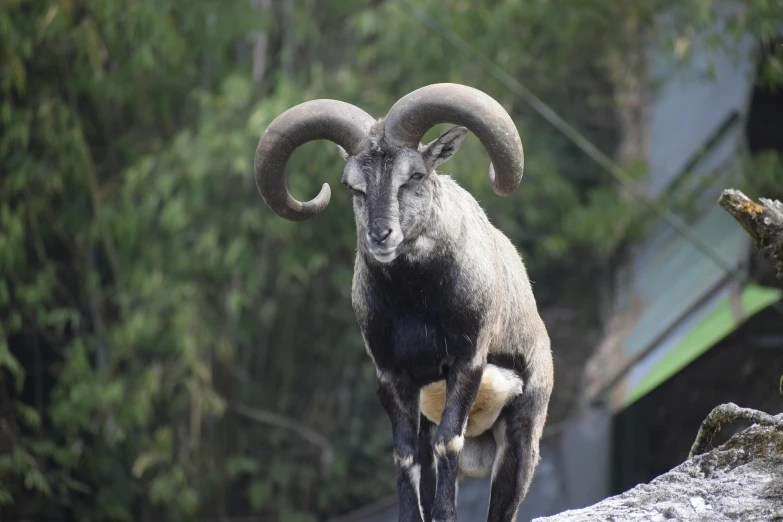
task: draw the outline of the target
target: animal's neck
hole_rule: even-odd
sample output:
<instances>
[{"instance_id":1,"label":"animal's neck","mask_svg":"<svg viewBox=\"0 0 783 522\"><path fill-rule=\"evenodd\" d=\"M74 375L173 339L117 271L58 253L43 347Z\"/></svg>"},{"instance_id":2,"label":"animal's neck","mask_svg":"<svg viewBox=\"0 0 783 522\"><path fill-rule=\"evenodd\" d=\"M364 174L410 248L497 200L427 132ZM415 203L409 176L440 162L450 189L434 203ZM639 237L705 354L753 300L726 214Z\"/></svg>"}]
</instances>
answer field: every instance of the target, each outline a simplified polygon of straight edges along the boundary
<instances>
[{"instance_id":1,"label":"animal's neck","mask_svg":"<svg viewBox=\"0 0 783 522\"><path fill-rule=\"evenodd\" d=\"M410 241L406 250L406 257L412 261L425 261L435 257L454 257L453 255L459 247L461 238L464 234L465 210L456 199L451 180L446 178L435 175L432 202L430 206L428 216L422 222L422 228Z\"/></svg>"}]
</instances>

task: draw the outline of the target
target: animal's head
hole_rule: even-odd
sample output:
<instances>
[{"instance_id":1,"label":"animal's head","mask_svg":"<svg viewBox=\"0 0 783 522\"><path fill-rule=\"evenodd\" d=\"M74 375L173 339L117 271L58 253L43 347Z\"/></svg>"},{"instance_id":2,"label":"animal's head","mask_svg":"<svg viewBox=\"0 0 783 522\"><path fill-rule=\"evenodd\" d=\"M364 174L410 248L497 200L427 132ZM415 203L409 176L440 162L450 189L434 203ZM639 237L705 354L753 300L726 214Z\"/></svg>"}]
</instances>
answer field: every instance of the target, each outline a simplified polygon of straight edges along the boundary
<instances>
[{"instance_id":1,"label":"animal's head","mask_svg":"<svg viewBox=\"0 0 783 522\"><path fill-rule=\"evenodd\" d=\"M327 139L337 144L346 163L341 182L352 191L359 240L379 262L391 262L399 253L403 244L415 238L426 225L433 199L433 170L455 154L469 129L479 138L491 159L489 177L496 194L506 195L519 184L523 170L523 151L521 141L511 118L497 102L482 92L465 86L452 84L435 84L416 90L398 101L383 120L377 121L356 106L333 100L315 100L293 107L274 120L261 137L255 156L256 183L263 198L274 212L288 220L301 221L314 217L326 207L331 195L329 185L324 184L320 193L312 201L301 203L288 193L284 175L287 160L296 148L305 143L318 139ZM420 144L421 136L440 122L458 124L427 145Z\"/></svg>"},{"instance_id":2,"label":"animal's head","mask_svg":"<svg viewBox=\"0 0 783 522\"><path fill-rule=\"evenodd\" d=\"M340 182L351 191L358 233L367 251L379 262L388 262L397 257L405 240L411 240L418 236L426 223L433 199L434 180L432 174L435 168L455 154L467 133L466 127L454 127L432 143L416 148L395 145L384 139L384 122L380 121L370 129L366 146L353 156L340 147L340 153L347 162Z\"/></svg>"}]
</instances>

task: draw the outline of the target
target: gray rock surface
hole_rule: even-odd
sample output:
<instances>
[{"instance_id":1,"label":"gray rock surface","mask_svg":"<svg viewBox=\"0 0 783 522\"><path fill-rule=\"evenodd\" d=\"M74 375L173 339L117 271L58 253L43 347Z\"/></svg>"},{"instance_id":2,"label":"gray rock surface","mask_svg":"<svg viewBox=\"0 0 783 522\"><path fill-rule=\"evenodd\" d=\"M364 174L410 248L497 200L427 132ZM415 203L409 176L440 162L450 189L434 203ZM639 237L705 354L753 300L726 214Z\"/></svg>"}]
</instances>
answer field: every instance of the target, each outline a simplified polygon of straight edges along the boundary
<instances>
[{"instance_id":1,"label":"gray rock surface","mask_svg":"<svg viewBox=\"0 0 783 522\"><path fill-rule=\"evenodd\" d=\"M640 485L620 495L606 499L590 507L564 512L550 517L538 518L532 522L598 522L603 521L620 522L711 521L783 522L783 428L754 425L737 434L723 445L708 452L694 457L649 483ZM776 417L783 425L783 414Z\"/></svg>"}]
</instances>

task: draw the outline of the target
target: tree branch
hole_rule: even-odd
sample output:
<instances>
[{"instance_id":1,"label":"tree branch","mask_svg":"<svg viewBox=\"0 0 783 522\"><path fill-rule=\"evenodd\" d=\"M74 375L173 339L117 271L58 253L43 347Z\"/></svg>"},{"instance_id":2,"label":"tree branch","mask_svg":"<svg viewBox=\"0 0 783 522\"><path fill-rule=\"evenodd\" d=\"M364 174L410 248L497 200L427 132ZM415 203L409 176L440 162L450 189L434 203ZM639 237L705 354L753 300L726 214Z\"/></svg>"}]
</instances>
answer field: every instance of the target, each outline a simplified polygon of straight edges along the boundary
<instances>
[{"instance_id":1,"label":"tree branch","mask_svg":"<svg viewBox=\"0 0 783 522\"><path fill-rule=\"evenodd\" d=\"M268 40L268 32L266 30L257 32L252 35L254 39L252 77L255 84L260 85L264 78L266 71ZM255 10L259 12L260 16L266 16L270 10L272 5L271 0L251 0L251 5Z\"/></svg>"},{"instance_id":2,"label":"tree branch","mask_svg":"<svg viewBox=\"0 0 783 522\"><path fill-rule=\"evenodd\" d=\"M251 408L241 404L231 404L231 408L241 415L253 421L285 429L292 431L308 442L317 447L321 450L321 457L322 465L325 469L330 464L333 456L333 449L331 444L324 436L309 428L291 419L279 414L260 409Z\"/></svg>"},{"instance_id":3,"label":"tree branch","mask_svg":"<svg viewBox=\"0 0 783 522\"><path fill-rule=\"evenodd\" d=\"M738 190L728 189L723 191L717 203L736 219L753 239L756 246L763 255L773 261L777 273L777 277L783 279L783 204L779 201L760 198L760 204L754 202Z\"/></svg>"}]
</instances>

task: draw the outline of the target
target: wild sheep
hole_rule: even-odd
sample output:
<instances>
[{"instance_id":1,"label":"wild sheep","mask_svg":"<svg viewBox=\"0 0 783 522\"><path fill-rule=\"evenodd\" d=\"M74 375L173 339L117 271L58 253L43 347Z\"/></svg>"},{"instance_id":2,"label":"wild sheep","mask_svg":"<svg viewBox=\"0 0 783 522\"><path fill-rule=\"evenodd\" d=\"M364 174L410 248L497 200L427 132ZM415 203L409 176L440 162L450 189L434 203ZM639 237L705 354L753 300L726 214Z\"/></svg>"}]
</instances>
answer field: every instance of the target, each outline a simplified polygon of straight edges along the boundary
<instances>
[{"instance_id":1,"label":"wild sheep","mask_svg":"<svg viewBox=\"0 0 783 522\"><path fill-rule=\"evenodd\" d=\"M311 140L326 139L336 143L346 163L341 182L352 192L358 242L352 289L353 308L368 352L377 369L379 399L391 419L401 521L456 521L457 478L493 474L488 520L512 522L532 480L553 382L553 365L548 334L539 313L523 262L512 243L492 225L474 198L449 177L436 174L435 168L456 154L469 129L478 137L491 159L489 177L496 194L506 195L520 183L523 169L523 148L513 121L499 103L479 90L456 84L435 84L419 89L400 99L383 119L377 121L356 106L333 100L313 100L289 109L272 122L261 137L255 156L256 185L268 206L281 217L299 222L321 213L331 199L328 183L314 200L302 204L289 194L283 170L294 149ZM427 145L419 143L424 133L438 123L458 124Z\"/></svg>"}]
</instances>

